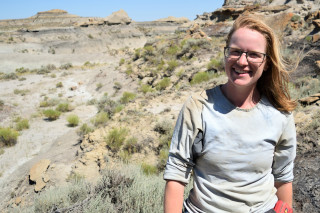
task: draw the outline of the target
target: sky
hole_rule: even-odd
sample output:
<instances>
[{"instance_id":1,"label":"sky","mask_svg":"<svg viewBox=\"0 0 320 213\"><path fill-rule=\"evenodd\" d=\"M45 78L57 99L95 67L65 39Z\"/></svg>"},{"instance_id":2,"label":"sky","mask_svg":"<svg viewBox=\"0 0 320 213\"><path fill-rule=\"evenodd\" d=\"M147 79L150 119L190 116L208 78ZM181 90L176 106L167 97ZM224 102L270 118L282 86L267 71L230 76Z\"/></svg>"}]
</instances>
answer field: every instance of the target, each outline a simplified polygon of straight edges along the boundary
<instances>
[{"instance_id":1,"label":"sky","mask_svg":"<svg viewBox=\"0 0 320 213\"><path fill-rule=\"evenodd\" d=\"M0 19L16 19L27 18L32 16L39 12L47 11L53 9L59 9L66 10L68 13L85 17L106 17L110 15L114 12L122 9L126 11L131 19L135 21L151 21L170 16L179 17L185 17L191 20L195 19L197 15L201 15L205 12L212 12L222 7L224 0L160 0L156 1L150 0L1 0L0 5Z\"/></svg>"}]
</instances>

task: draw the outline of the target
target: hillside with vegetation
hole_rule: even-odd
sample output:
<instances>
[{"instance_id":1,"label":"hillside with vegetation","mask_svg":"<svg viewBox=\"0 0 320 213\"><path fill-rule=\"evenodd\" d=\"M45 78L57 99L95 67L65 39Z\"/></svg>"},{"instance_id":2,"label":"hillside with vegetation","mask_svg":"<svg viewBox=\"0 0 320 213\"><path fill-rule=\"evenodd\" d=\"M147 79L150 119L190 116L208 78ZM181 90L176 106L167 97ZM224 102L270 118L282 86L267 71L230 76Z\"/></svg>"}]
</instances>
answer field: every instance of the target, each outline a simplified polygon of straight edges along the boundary
<instances>
[{"instance_id":1,"label":"hillside with vegetation","mask_svg":"<svg viewBox=\"0 0 320 213\"><path fill-rule=\"evenodd\" d=\"M294 174L294 208L296 212L316 212L320 207L320 171L319 142L320 130L320 7L313 1L278 1L226 1L223 7L213 12L200 15L193 21L171 17L149 22L133 22L124 11L119 11L104 19L79 17L62 10L55 10L39 13L35 16L21 20L0 20L0 46L2 50L0 70L0 185L2 189L0 193L2 212L162 212L164 182L162 175L168 154L172 132L179 112L184 102L190 95L226 82L223 51L227 34L235 18L242 14L250 14L262 18L274 28L280 38L285 59L292 69L289 88L291 95L299 104L294 113L297 131L298 146ZM186 192L193 187L190 183L186 188Z\"/></svg>"}]
</instances>

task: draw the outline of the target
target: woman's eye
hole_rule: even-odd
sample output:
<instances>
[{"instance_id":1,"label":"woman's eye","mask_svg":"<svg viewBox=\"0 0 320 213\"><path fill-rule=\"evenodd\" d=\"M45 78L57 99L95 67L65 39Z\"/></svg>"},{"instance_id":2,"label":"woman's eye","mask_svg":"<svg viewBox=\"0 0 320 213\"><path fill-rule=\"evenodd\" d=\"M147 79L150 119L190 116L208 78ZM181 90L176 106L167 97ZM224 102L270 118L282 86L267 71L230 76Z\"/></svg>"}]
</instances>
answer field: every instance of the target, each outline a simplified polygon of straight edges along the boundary
<instances>
[{"instance_id":1,"label":"woman's eye","mask_svg":"<svg viewBox=\"0 0 320 213\"><path fill-rule=\"evenodd\" d=\"M261 54L253 52L249 52L251 53L248 53L248 56L251 58L260 58L263 56Z\"/></svg>"},{"instance_id":2,"label":"woman's eye","mask_svg":"<svg viewBox=\"0 0 320 213\"><path fill-rule=\"evenodd\" d=\"M235 50L231 50L230 53L230 55L237 56L239 56L241 53L241 51Z\"/></svg>"}]
</instances>

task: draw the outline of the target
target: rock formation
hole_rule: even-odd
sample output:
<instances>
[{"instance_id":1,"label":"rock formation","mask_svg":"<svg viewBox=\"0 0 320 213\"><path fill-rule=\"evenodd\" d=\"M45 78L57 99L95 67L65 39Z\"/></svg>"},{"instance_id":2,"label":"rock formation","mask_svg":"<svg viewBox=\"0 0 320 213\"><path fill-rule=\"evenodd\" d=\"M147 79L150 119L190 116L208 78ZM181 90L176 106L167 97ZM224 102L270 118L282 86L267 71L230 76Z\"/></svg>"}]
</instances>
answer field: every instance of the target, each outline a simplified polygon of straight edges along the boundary
<instances>
[{"instance_id":1,"label":"rock formation","mask_svg":"<svg viewBox=\"0 0 320 213\"><path fill-rule=\"evenodd\" d=\"M125 11L121 9L121 10L114 12L109 16L104 19L106 20L104 20L107 25L112 25L125 24L129 24L133 21L132 20Z\"/></svg>"},{"instance_id":2,"label":"rock formation","mask_svg":"<svg viewBox=\"0 0 320 213\"><path fill-rule=\"evenodd\" d=\"M46 184L50 179L46 172L50 165L51 161L47 159L43 159L37 163L30 169L29 176L30 182L35 185L34 189L36 193L37 192L41 191L46 185Z\"/></svg>"}]
</instances>

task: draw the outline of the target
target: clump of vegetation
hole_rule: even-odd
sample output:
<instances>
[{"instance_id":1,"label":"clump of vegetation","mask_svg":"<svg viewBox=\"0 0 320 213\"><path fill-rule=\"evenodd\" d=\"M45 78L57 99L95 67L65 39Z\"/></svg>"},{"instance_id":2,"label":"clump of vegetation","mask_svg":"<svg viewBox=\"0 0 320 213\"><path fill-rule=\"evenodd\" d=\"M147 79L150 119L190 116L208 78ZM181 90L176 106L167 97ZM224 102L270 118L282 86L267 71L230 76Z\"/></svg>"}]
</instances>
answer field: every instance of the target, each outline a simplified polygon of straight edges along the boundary
<instances>
[{"instance_id":1,"label":"clump of vegetation","mask_svg":"<svg viewBox=\"0 0 320 213\"><path fill-rule=\"evenodd\" d=\"M63 83L62 82L58 82L56 85L57 88L62 88L63 87Z\"/></svg>"},{"instance_id":2,"label":"clump of vegetation","mask_svg":"<svg viewBox=\"0 0 320 213\"><path fill-rule=\"evenodd\" d=\"M123 65L125 63L125 59L123 58L121 58L119 62L119 66Z\"/></svg>"},{"instance_id":3,"label":"clump of vegetation","mask_svg":"<svg viewBox=\"0 0 320 213\"><path fill-rule=\"evenodd\" d=\"M85 135L90 133L93 132L93 128L92 128L85 123L80 127L80 128L78 132L78 134L82 137Z\"/></svg>"},{"instance_id":4,"label":"clump of vegetation","mask_svg":"<svg viewBox=\"0 0 320 213\"><path fill-rule=\"evenodd\" d=\"M40 102L40 107L48 107L57 106L55 105L59 104L60 100L58 99L50 99L46 97L45 97L43 101Z\"/></svg>"},{"instance_id":5,"label":"clump of vegetation","mask_svg":"<svg viewBox=\"0 0 320 213\"><path fill-rule=\"evenodd\" d=\"M91 121L95 127L97 127L101 126L106 125L106 124L109 120L109 114L105 112L101 111L103 112L99 112L92 120L91 118Z\"/></svg>"},{"instance_id":6,"label":"clump of vegetation","mask_svg":"<svg viewBox=\"0 0 320 213\"><path fill-rule=\"evenodd\" d=\"M109 132L106 138L105 139L107 146L114 152L115 152L119 151L120 147L124 144L126 137L128 134L128 130L125 128L121 128L121 127L119 128L114 128L111 130Z\"/></svg>"},{"instance_id":7,"label":"clump of vegetation","mask_svg":"<svg viewBox=\"0 0 320 213\"><path fill-rule=\"evenodd\" d=\"M119 91L122 87L121 83L119 82L115 82L113 88L117 91Z\"/></svg>"},{"instance_id":8,"label":"clump of vegetation","mask_svg":"<svg viewBox=\"0 0 320 213\"><path fill-rule=\"evenodd\" d=\"M73 107L68 103L60 103L56 108L57 111L62 112L68 112L73 110Z\"/></svg>"},{"instance_id":9,"label":"clump of vegetation","mask_svg":"<svg viewBox=\"0 0 320 213\"><path fill-rule=\"evenodd\" d=\"M142 171L138 166L132 165L118 165L118 169L113 170L109 169L105 170L100 180L94 184L88 184L81 179L71 179L70 183L62 187L52 188L42 193L35 195L34 201L28 209L34 212L51 212L53 208L58 212L62 212L62 210L69 212L75 211L75 208L82 212L99 212L118 213L119 211L128 213L135 212L147 213L152 212L163 212L163 191L165 182L163 180L162 175L144 175ZM186 190L190 190L190 186ZM26 208L25 207L16 207L19 208Z\"/></svg>"},{"instance_id":10,"label":"clump of vegetation","mask_svg":"<svg viewBox=\"0 0 320 213\"><path fill-rule=\"evenodd\" d=\"M49 110L44 110L43 113L47 118L49 121L57 120L60 116L61 114L61 112L53 109L47 109Z\"/></svg>"},{"instance_id":11,"label":"clump of vegetation","mask_svg":"<svg viewBox=\"0 0 320 213\"><path fill-rule=\"evenodd\" d=\"M41 68L39 69L33 70L38 74L47 74L51 72L51 71L56 69L56 66L53 64L49 64L45 66L41 66Z\"/></svg>"},{"instance_id":12,"label":"clump of vegetation","mask_svg":"<svg viewBox=\"0 0 320 213\"><path fill-rule=\"evenodd\" d=\"M87 61L82 65L85 67L93 67L97 64L93 63L89 62L91 61Z\"/></svg>"},{"instance_id":13,"label":"clump of vegetation","mask_svg":"<svg viewBox=\"0 0 320 213\"><path fill-rule=\"evenodd\" d=\"M164 77L161 81L160 80L156 86L156 89L162 91L160 90L164 90L168 87L169 87L171 81L169 77Z\"/></svg>"},{"instance_id":14,"label":"clump of vegetation","mask_svg":"<svg viewBox=\"0 0 320 213\"><path fill-rule=\"evenodd\" d=\"M27 89L14 89L14 94L24 96L31 91Z\"/></svg>"},{"instance_id":15,"label":"clump of vegetation","mask_svg":"<svg viewBox=\"0 0 320 213\"><path fill-rule=\"evenodd\" d=\"M97 102L99 112L102 111L107 112L110 118L116 113L119 112L123 109L124 106L120 103L113 100L109 98L107 93Z\"/></svg>"},{"instance_id":16,"label":"clump of vegetation","mask_svg":"<svg viewBox=\"0 0 320 213\"><path fill-rule=\"evenodd\" d=\"M73 127L78 126L79 122L79 117L77 115L73 114L71 116L70 114L67 118L68 124L68 126Z\"/></svg>"},{"instance_id":17,"label":"clump of vegetation","mask_svg":"<svg viewBox=\"0 0 320 213\"><path fill-rule=\"evenodd\" d=\"M30 71L28 68L27 68L22 67L18 68L14 71L17 73L22 74L26 73Z\"/></svg>"},{"instance_id":18,"label":"clump of vegetation","mask_svg":"<svg viewBox=\"0 0 320 213\"><path fill-rule=\"evenodd\" d=\"M73 67L72 63L65 63L67 64L62 64L59 68L63 70L67 70Z\"/></svg>"},{"instance_id":19,"label":"clump of vegetation","mask_svg":"<svg viewBox=\"0 0 320 213\"><path fill-rule=\"evenodd\" d=\"M13 80L18 79L18 77L16 73L9 73L3 74L5 73L0 73L0 81L1 79L6 80Z\"/></svg>"},{"instance_id":20,"label":"clump of vegetation","mask_svg":"<svg viewBox=\"0 0 320 213\"><path fill-rule=\"evenodd\" d=\"M17 139L19 135L19 133L15 130L11 128L7 127L8 128L1 128L0 126L0 146L12 146L16 144L17 143Z\"/></svg>"},{"instance_id":21,"label":"clump of vegetation","mask_svg":"<svg viewBox=\"0 0 320 213\"><path fill-rule=\"evenodd\" d=\"M155 91L154 87L153 89L151 85L146 84L142 84L139 89L139 91L143 93L144 94L148 93L149 91L150 93Z\"/></svg>"},{"instance_id":22,"label":"clump of vegetation","mask_svg":"<svg viewBox=\"0 0 320 213\"><path fill-rule=\"evenodd\" d=\"M190 83L192 85L197 84L208 81L214 77L214 73L210 72L199 72L195 74L192 79Z\"/></svg>"},{"instance_id":23,"label":"clump of vegetation","mask_svg":"<svg viewBox=\"0 0 320 213\"><path fill-rule=\"evenodd\" d=\"M152 175L157 174L158 171L156 166L148 164L149 163L142 163L141 166L141 168L144 174L148 175Z\"/></svg>"},{"instance_id":24,"label":"clump of vegetation","mask_svg":"<svg viewBox=\"0 0 320 213\"><path fill-rule=\"evenodd\" d=\"M172 60L167 62L168 66L167 69L169 71L173 71L178 65L178 64L177 60Z\"/></svg>"},{"instance_id":25,"label":"clump of vegetation","mask_svg":"<svg viewBox=\"0 0 320 213\"><path fill-rule=\"evenodd\" d=\"M296 15L292 16L291 20L292 22L296 22L301 20L301 17L299 15Z\"/></svg>"},{"instance_id":26,"label":"clump of vegetation","mask_svg":"<svg viewBox=\"0 0 320 213\"><path fill-rule=\"evenodd\" d=\"M96 91L100 90L103 86L103 84L101 83L97 83L96 86Z\"/></svg>"},{"instance_id":27,"label":"clump of vegetation","mask_svg":"<svg viewBox=\"0 0 320 213\"><path fill-rule=\"evenodd\" d=\"M129 155L132 154L133 154L140 151L142 147L138 144L138 139L135 137L129 137L131 138L127 139L123 147L123 150L127 152Z\"/></svg>"},{"instance_id":28,"label":"clump of vegetation","mask_svg":"<svg viewBox=\"0 0 320 213\"><path fill-rule=\"evenodd\" d=\"M158 147L160 151L159 154L159 159L157 167L159 171L162 171L164 168L166 164L166 161L168 157L171 140L174 128L173 123L168 120L164 120L157 123L154 128L154 131L158 132L160 135L159 145Z\"/></svg>"},{"instance_id":29,"label":"clump of vegetation","mask_svg":"<svg viewBox=\"0 0 320 213\"><path fill-rule=\"evenodd\" d=\"M17 131L21 131L25 129L29 129L29 123L28 119L19 119L16 124L16 127L15 127Z\"/></svg>"},{"instance_id":30,"label":"clump of vegetation","mask_svg":"<svg viewBox=\"0 0 320 213\"><path fill-rule=\"evenodd\" d=\"M132 101L136 98L136 94L134 93L128 92L124 92L121 98L120 99L120 103L125 104L126 104Z\"/></svg>"},{"instance_id":31,"label":"clump of vegetation","mask_svg":"<svg viewBox=\"0 0 320 213\"><path fill-rule=\"evenodd\" d=\"M221 60L218 60L214 58L212 59L211 59L209 63L207 65L207 70L210 71L219 71L223 70L223 64Z\"/></svg>"}]
</instances>

